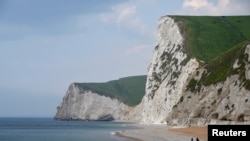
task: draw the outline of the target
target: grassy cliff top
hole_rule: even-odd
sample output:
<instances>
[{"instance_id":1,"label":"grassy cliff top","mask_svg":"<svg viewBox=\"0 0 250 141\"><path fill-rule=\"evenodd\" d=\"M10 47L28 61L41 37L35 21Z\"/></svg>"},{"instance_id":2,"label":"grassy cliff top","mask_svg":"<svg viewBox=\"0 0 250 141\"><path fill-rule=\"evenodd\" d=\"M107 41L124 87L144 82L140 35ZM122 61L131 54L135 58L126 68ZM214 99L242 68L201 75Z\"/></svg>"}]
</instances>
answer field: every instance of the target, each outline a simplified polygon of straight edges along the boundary
<instances>
[{"instance_id":1,"label":"grassy cliff top","mask_svg":"<svg viewBox=\"0 0 250 141\"><path fill-rule=\"evenodd\" d=\"M244 54L242 50L246 44L250 39L250 16L172 16L179 25L185 38L185 45L187 52L190 57L195 57L199 60L204 61L208 70L208 75L203 76L199 82L196 80L190 81L190 88L194 87L200 83L208 85L222 81L229 75L236 73L239 73L241 77L245 75L244 72L240 70L232 70L232 64L238 57L243 63ZM140 103L145 93L146 75L138 76L127 77L116 80L110 81L103 83L76 83L77 85L86 90L90 90L99 94L113 98L116 98L120 100L124 103L130 106L134 106ZM250 89L250 82L242 78L245 86Z\"/></svg>"},{"instance_id":2,"label":"grassy cliff top","mask_svg":"<svg viewBox=\"0 0 250 141\"><path fill-rule=\"evenodd\" d=\"M146 75L142 75L140 76L133 76L117 79L119 80L114 80L103 83L74 83L77 85L86 90L90 90L101 95L107 96L112 98L116 98L126 104L130 106L134 106L140 103L145 93L146 77Z\"/></svg>"},{"instance_id":3,"label":"grassy cliff top","mask_svg":"<svg viewBox=\"0 0 250 141\"><path fill-rule=\"evenodd\" d=\"M210 62L231 48L235 46L241 42L248 40L250 40L250 16L171 16L178 22L180 27L181 27L181 31L185 38L185 46L186 44L188 54L192 57L194 56L199 60L205 61L206 63Z\"/></svg>"},{"instance_id":4,"label":"grassy cliff top","mask_svg":"<svg viewBox=\"0 0 250 141\"><path fill-rule=\"evenodd\" d=\"M250 90L250 81L245 78L245 70L246 54L244 53L246 45L250 43L250 16L171 16L178 24L185 39L185 45L187 53L190 57L194 57L203 62L204 60L207 72L203 74L200 80L191 79L189 83L188 88L192 91L199 90L201 84L205 85L209 85L219 83L217 82L225 81L227 77L234 74L238 74L242 84L246 89ZM237 61L238 59L238 64L240 67L236 69L233 68L233 64Z\"/></svg>"}]
</instances>

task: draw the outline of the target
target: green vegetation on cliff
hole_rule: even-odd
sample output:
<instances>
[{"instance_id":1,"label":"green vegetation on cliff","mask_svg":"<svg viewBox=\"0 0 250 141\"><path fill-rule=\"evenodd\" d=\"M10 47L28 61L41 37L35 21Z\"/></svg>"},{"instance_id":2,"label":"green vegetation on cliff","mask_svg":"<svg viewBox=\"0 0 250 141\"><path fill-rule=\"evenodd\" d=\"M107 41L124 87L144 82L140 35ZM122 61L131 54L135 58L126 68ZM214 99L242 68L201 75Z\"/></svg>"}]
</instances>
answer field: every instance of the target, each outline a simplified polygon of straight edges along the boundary
<instances>
[{"instance_id":1,"label":"green vegetation on cliff","mask_svg":"<svg viewBox=\"0 0 250 141\"><path fill-rule=\"evenodd\" d=\"M181 29L183 36L184 34L186 51L190 57L195 57L205 65L207 72L203 74L200 80L191 79L187 87L189 90L194 91L199 90L201 84L205 85L209 85L214 84L226 80L227 77L234 74L239 74L241 80L242 85L246 88L250 90L250 81L245 79L245 61L246 56L244 53L246 45L250 43L250 16L172 16L179 25ZM233 66L237 59L240 67L236 69L233 68Z\"/></svg>"},{"instance_id":2,"label":"green vegetation on cliff","mask_svg":"<svg viewBox=\"0 0 250 141\"><path fill-rule=\"evenodd\" d=\"M182 33L185 39L185 44L186 50L189 56L197 58L204 65L207 70L207 72L203 74L202 78L199 80L192 79L189 83L188 88L192 91L196 91L200 88L201 84L206 85L214 84L224 80L230 75L235 74L239 74L242 83L246 88L250 90L250 81L245 79L244 65L244 59L246 58L244 53L245 45L250 43L250 16L171 16L179 24ZM126 104L130 106L134 106L140 103L145 93L146 75L141 76L136 76L123 78L103 83L75 83L85 90L90 90L101 95L107 96L112 98L116 98ZM240 67L236 69L233 69L233 63L238 59Z\"/></svg>"},{"instance_id":3,"label":"green vegetation on cliff","mask_svg":"<svg viewBox=\"0 0 250 141\"><path fill-rule=\"evenodd\" d=\"M250 39L250 16L172 16L178 22L180 27L182 31L181 31L185 38L185 42L187 49L188 54L195 57L199 60L205 61L206 63L210 62L231 48L242 42Z\"/></svg>"},{"instance_id":4,"label":"green vegetation on cliff","mask_svg":"<svg viewBox=\"0 0 250 141\"><path fill-rule=\"evenodd\" d=\"M245 87L246 85L249 90L250 87L245 84L247 84L247 80L245 78L245 67L247 60L248 56L245 53L245 48L247 44L250 44L250 42L245 41L247 42L242 42L232 48L222 55L218 57L210 63L205 66L207 70L208 71L204 74L203 75L201 80L204 85L208 85L217 83L218 82L226 80L227 77L234 74L239 74L240 76L240 78L244 84ZM235 61L239 67L235 69L233 67Z\"/></svg>"},{"instance_id":5,"label":"green vegetation on cliff","mask_svg":"<svg viewBox=\"0 0 250 141\"><path fill-rule=\"evenodd\" d=\"M238 74L241 81L241 85L245 87L246 89L250 90L250 80L245 79L245 67L247 60L248 56L245 53L245 49L247 44L250 44L250 41L246 41L240 43L227 51L209 63L205 66L207 72L203 73L201 78L199 81L194 79L191 79L188 86L187 86L189 90L193 91L201 90L199 89L201 85L202 84L206 86L213 84L215 84L222 81L225 81L227 77L234 74ZM235 62L240 67L235 68L233 67Z\"/></svg>"},{"instance_id":6,"label":"green vegetation on cliff","mask_svg":"<svg viewBox=\"0 0 250 141\"><path fill-rule=\"evenodd\" d=\"M101 95L107 96L112 98L116 98L126 104L130 106L134 106L140 103L145 93L146 77L146 75L143 75L139 76L132 76L118 79L118 80L109 81L104 83L76 83L76 85L81 86L79 87L85 90L90 90Z\"/></svg>"}]
</instances>

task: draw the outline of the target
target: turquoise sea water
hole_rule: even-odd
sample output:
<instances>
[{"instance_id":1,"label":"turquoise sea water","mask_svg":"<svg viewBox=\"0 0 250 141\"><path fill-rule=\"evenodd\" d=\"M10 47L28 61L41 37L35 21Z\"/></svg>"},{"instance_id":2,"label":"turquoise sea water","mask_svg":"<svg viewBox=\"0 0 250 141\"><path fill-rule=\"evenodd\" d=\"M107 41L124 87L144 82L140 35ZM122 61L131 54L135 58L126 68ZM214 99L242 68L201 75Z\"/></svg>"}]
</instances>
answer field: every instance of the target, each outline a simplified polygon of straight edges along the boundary
<instances>
[{"instance_id":1,"label":"turquoise sea water","mask_svg":"<svg viewBox=\"0 0 250 141\"><path fill-rule=\"evenodd\" d=\"M56 121L51 118L0 118L0 141L129 141L129 139L123 138L118 137L113 134L117 131L128 130L137 128L133 124L124 122L116 122L94 121Z\"/></svg>"}]
</instances>

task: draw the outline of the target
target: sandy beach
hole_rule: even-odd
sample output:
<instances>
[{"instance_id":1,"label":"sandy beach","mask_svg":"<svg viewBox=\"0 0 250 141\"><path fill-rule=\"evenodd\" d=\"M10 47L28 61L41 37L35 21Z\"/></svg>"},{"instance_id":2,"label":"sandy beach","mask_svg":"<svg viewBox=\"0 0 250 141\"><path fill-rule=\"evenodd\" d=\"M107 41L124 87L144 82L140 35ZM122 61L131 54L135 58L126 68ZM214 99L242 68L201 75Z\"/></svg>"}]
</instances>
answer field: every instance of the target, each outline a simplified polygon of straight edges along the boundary
<instances>
[{"instance_id":1,"label":"sandy beach","mask_svg":"<svg viewBox=\"0 0 250 141\"><path fill-rule=\"evenodd\" d=\"M201 140L203 141L207 141L207 130L208 130L207 126L205 127L195 127L179 128L169 128L168 131L178 134L185 135L193 137L197 137Z\"/></svg>"},{"instance_id":2,"label":"sandy beach","mask_svg":"<svg viewBox=\"0 0 250 141\"><path fill-rule=\"evenodd\" d=\"M123 137L127 137L131 139L131 140L140 141L191 141L191 138L193 138L193 141L196 141L196 137L198 137L200 141L207 141L207 127L194 127L180 128L170 127L163 125L139 125L140 129L131 130L119 132L116 135Z\"/></svg>"}]
</instances>

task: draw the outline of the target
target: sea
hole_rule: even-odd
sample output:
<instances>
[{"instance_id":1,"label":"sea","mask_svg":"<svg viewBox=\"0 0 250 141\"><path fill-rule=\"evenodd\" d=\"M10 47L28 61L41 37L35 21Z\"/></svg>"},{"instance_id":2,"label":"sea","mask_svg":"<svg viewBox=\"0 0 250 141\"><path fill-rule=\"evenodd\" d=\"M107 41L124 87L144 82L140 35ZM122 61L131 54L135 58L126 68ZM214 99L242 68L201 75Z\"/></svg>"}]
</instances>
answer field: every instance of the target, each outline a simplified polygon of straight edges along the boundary
<instances>
[{"instance_id":1,"label":"sea","mask_svg":"<svg viewBox=\"0 0 250 141\"><path fill-rule=\"evenodd\" d=\"M59 121L52 118L0 118L0 141L131 141L131 139L115 136L115 132L135 129L137 128L133 123L125 122L121 122L99 121Z\"/></svg>"}]
</instances>

